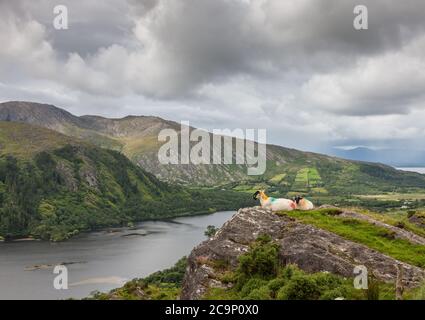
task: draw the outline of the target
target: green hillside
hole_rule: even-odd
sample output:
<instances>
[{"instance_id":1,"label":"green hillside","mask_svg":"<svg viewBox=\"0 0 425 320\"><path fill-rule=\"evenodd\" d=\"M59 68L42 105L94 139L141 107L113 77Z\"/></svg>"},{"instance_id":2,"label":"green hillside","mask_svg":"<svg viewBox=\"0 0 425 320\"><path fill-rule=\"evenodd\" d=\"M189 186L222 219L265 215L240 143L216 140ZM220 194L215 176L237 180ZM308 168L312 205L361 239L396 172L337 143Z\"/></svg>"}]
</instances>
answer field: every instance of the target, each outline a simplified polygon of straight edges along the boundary
<instances>
[{"instance_id":1,"label":"green hillside","mask_svg":"<svg viewBox=\"0 0 425 320\"><path fill-rule=\"evenodd\" d=\"M134 164L118 152L89 145L50 130L24 124L0 122L0 238L10 238L26 236L55 240L66 239L82 231L114 225L123 225L148 218L160 218L234 208L250 202L249 198L234 192L211 190L203 191L191 190L166 184Z\"/></svg>"},{"instance_id":2,"label":"green hillside","mask_svg":"<svg viewBox=\"0 0 425 320\"><path fill-rule=\"evenodd\" d=\"M9 122L4 122L0 121L0 155L12 155L19 158L27 159L42 151L52 150L70 144L70 145L83 144L83 142L71 137L69 137L54 131L31 125Z\"/></svg>"},{"instance_id":3,"label":"green hillside","mask_svg":"<svg viewBox=\"0 0 425 320\"><path fill-rule=\"evenodd\" d=\"M97 116L88 116L78 117L54 106L27 102L7 102L0 104L0 120L29 123L54 130L104 148L120 151L133 162L163 181L197 187L217 187L249 192L262 187L280 194L303 194L311 196L329 196L379 194L391 192L402 193L423 192L425 188L425 175L399 171L386 165L346 160L309 152L305 152L274 145L267 145L267 170L263 176L247 176L247 166L234 164L206 165L163 165L158 162L158 151L162 144L158 140L158 134L163 129L171 128L179 131L180 124L156 117L142 116L130 116L120 119L110 119Z\"/></svg>"},{"instance_id":4,"label":"green hillside","mask_svg":"<svg viewBox=\"0 0 425 320\"><path fill-rule=\"evenodd\" d=\"M255 189L266 189L272 192L291 195L302 194L312 196L336 196L376 194L385 193L404 193L423 192L425 188L425 176L415 173L403 172L382 164L350 161L322 156L318 157L307 155L301 159L290 161L278 166L270 162L266 174L257 178L246 179L238 183L229 183L228 186L236 190L245 190L250 192Z\"/></svg>"}]
</instances>

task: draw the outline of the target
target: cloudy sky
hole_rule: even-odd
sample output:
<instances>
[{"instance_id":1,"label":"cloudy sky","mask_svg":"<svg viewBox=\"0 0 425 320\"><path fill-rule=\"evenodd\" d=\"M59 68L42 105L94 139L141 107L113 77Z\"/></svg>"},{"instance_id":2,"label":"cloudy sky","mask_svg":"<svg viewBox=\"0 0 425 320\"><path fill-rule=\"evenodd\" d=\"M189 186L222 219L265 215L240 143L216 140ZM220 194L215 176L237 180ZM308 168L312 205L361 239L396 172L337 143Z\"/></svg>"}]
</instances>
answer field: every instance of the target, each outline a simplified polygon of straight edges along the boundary
<instances>
[{"instance_id":1,"label":"cloudy sky","mask_svg":"<svg viewBox=\"0 0 425 320\"><path fill-rule=\"evenodd\" d=\"M425 0L344 0L128 0L16 1L0 0L0 101L27 100L54 104L78 115L93 114L115 117L129 115L156 115L176 121L189 120L192 125L208 129L219 128L268 128L268 142L306 150L320 151L332 146L367 146L375 148L396 147L424 149L425 129ZM59 4L67 5L69 17L69 30L56 30L53 26L53 8ZM360 31L353 29L354 7L359 4L367 5L369 15L369 29Z\"/></svg>"}]
</instances>

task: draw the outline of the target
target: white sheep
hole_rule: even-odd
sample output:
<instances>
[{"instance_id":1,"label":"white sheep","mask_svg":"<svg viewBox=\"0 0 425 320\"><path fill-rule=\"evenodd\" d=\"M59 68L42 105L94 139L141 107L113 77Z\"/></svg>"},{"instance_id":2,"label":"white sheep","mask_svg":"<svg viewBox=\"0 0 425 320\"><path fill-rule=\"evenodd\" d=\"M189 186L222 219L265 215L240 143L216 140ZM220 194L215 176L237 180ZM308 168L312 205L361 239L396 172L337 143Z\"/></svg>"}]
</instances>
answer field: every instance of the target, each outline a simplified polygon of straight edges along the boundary
<instances>
[{"instance_id":1,"label":"white sheep","mask_svg":"<svg viewBox=\"0 0 425 320\"><path fill-rule=\"evenodd\" d=\"M310 210L314 209L314 206L312 202L300 196L298 196L294 198L294 202L296 203L296 209L301 210Z\"/></svg>"},{"instance_id":2,"label":"white sheep","mask_svg":"<svg viewBox=\"0 0 425 320\"><path fill-rule=\"evenodd\" d=\"M293 200L281 198L278 198L268 197L263 190L259 191L256 191L253 197L255 200L259 199L262 207L266 209L270 209L273 211L291 211L297 208L296 204Z\"/></svg>"}]
</instances>

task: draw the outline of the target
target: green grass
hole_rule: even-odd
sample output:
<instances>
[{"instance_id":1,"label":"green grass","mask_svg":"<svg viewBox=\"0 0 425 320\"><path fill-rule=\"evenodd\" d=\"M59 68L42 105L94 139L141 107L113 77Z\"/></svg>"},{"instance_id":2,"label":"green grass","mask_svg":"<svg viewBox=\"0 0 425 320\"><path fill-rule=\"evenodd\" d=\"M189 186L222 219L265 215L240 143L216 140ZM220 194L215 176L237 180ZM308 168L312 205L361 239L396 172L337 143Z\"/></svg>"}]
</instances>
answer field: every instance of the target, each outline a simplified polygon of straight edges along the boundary
<instances>
[{"instance_id":1,"label":"green grass","mask_svg":"<svg viewBox=\"0 0 425 320\"><path fill-rule=\"evenodd\" d=\"M324 195L328 194L328 192L325 188L321 187L314 187L316 188L312 188L311 191L314 194L324 194Z\"/></svg>"},{"instance_id":2,"label":"green grass","mask_svg":"<svg viewBox=\"0 0 425 320\"><path fill-rule=\"evenodd\" d=\"M388 229L379 227L367 222L348 218L338 217L336 209L319 209L321 210L283 212L277 214L286 215L295 218L304 223L310 224L341 236L346 239L365 245L382 253L404 262L423 268L425 267L425 246L410 243L409 241L401 239L392 239L388 235Z\"/></svg>"},{"instance_id":3,"label":"green grass","mask_svg":"<svg viewBox=\"0 0 425 320\"><path fill-rule=\"evenodd\" d=\"M378 213L367 210L363 210L355 209L358 211L374 219L385 223L394 226L398 226L402 225L404 229L414 233L422 237L425 237L425 229L418 226L410 222L407 215L407 211L401 211L395 210L391 212L383 214ZM419 213L420 215L420 210Z\"/></svg>"},{"instance_id":4,"label":"green grass","mask_svg":"<svg viewBox=\"0 0 425 320\"><path fill-rule=\"evenodd\" d=\"M264 184L258 183L254 183L256 184L242 184L238 185L233 188L231 188L235 191L241 192L252 193L256 192L258 190L266 189L267 187L267 185L263 183Z\"/></svg>"},{"instance_id":5,"label":"green grass","mask_svg":"<svg viewBox=\"0 0 425 320\"><path fill-rule=\"evenodd\" d=\"M270 182L278 184L282 182L282 181L286 176L286 174L284 173L280 174L278 174L273 177L269 180Z\"/></svg>"},{"instance_id":6,"label":"green grass","mask_svg":"<svg viewBox=\"0 0 425 320\"><path fill-rule=\"evenodd\" d=\"M21 159L28 159L42 151L51 150L63 147L69 144L75 145L76 144L86 144L77 139L69 137L51 130L27 124L0 121L0 155L12 155Z\"/></svg>"},{"instance_id":7,"label":"green grass","mask_svg":"<svg viewBox=\"0 0 425 320\"><path fill-rule=\"evenodd\" d=\"M412 200L425 200L425 193L421 192L422 193L414 192L410 193L406 193L388 192L390 193L378 194L357 195L357 197L366 199L370 199L386 201L393 201Z\"/></svg>"}]
</instances>

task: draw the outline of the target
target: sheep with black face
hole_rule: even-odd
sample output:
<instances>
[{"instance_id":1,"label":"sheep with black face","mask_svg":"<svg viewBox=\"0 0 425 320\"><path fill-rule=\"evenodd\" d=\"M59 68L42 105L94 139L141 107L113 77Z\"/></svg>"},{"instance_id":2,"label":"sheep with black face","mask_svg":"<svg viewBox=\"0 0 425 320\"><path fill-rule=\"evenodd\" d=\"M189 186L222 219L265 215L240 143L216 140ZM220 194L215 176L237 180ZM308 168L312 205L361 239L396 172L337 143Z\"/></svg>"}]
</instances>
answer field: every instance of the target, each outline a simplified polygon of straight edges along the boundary
<instances>
[{"instance_id":1,"label":"sheep with black face","mask_svg":"<svg viewBox=\"0 0 425 320\"><path fill-rule=\"evenodd\" d=\"M269 197L265 194L264 190L259 190L254 193L253 197L256 201L257 200L259 199L262 207L266 209L269 209L273 211L291 211L295 209L296 209L296 204L293 200L281 198L277 198Z\"/></svg>"},{"instance_id":2,"label":"sheep with black face","mask_svg":"<svg viewBox=\"0 0 425 320\"><path fill-rule=\"evenodd\" d=\"M301 210L310 210L314 209L314 206L312 202L307 199L306 199L301 196L298 196L293 199L293 200L296 204L296 209Z\"/></svg>"}]
</instances>

